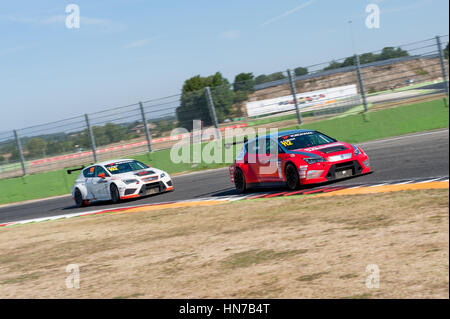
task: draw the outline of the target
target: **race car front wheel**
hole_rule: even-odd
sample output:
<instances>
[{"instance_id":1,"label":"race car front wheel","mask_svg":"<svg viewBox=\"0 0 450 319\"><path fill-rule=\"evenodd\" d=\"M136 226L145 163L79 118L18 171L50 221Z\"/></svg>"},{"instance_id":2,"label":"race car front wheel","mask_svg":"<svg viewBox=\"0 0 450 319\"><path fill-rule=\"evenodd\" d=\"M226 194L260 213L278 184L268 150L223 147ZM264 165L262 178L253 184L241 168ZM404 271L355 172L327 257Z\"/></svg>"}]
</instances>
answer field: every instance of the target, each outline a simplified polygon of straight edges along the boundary
<instances>
[{"instance_id":1,"label":"race car front wheel","mask_svg":"<svg viewBox=\"0 0 450 319\"><path fill-rule=\"evenodd\" d=\"M85 206L85 203L82 197L81 191L77 188L75 190L74 197L75 203L77 207L81 207Z\"/></svg>"},{"instance_id":2,"label":"race car front wheel","mask_svg":"<svg viewBox=\"0 0 450 319\"><path fill-rule=\"evenodd\" d=\"M292 164L288 164L286 167L285 173L286 177L286 183L289 189L292 190L296 190L300 185L299 175L297 170L295 166Z\"/></svg>"},{"instance_id":3,"label":"race car front wheel","mask_svg":"<svg viewBox=\"0 0 450 319\"><path fill-rule=\"evenodd\" d=\"M119 191L116 185L115 184L111 184L110 188L110 192L111 198L112 203L116 204L117 203L120 201L120 196Z\"/></svg>"},{"instance_id":4,"label":"race car front wheel","mask_svg":"<svg viewBox=\"0 0 450 319\"><path fill-rule=\"evenodd\" d=\"M246 184L245 177L243 173L240 169L236 169L234 175L234 181L236 190L240 193L244 193L246 190Z\"/></svg>"}]
</instances>

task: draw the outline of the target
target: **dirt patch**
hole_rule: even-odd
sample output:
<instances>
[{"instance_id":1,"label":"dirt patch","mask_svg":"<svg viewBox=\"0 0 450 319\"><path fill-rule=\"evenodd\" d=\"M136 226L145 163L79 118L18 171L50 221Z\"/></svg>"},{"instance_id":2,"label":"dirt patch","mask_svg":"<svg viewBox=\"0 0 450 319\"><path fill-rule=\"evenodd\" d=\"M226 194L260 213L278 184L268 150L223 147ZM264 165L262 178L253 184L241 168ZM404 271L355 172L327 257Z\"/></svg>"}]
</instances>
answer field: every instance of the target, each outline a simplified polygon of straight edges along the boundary
<instances>
[{"instance_id":1,"label":"dirt patch","mask_svg":"<svg viewBox=\"0 0 450 319\"><path fill-rule=\"evenodd\" d=\"M324 198L294 197L244 201L208 207L189 207L146 212L90 216L0 229L0 298L288 298L448 298L449 246L448 190L421 190L380 194L344 196ZM80 289L66 289L66 267L70 264L77 264L80 270ZM380 271L380 288L366 288L366 266L376 264Z\"/></svg>"},{"instance_id":2,"label":"dirt patch","mask_svg":"<svg viewBox=\"0 0 450 319\"><path fill-rule=\"evenodd\" d=\"M258 264L266 262L273 262L278 259L282 260L286 257L293 255L305 253L307 252L307 249L301 249L299 250L278 251L270 250L251 250L234 254L226 258L223 262L225 267L233 269L241 267L247 267Z\"/></svg>"}]
</instances>

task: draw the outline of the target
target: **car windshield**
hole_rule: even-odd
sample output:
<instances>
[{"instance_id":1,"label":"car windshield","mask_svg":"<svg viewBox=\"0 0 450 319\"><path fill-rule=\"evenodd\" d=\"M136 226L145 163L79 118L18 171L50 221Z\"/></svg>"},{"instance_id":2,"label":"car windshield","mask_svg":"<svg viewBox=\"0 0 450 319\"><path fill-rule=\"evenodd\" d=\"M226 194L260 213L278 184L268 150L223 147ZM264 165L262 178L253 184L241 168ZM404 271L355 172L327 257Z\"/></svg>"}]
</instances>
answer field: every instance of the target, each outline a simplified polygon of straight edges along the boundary
<instances>
[{"instance_id":1,"label":"car windshield","mask_svg":"<svg viewBox=\"0 0 450 319\"><path fill-rule=\"evenodd\" d=\"M314 131L309 131L305 132L301 132L279 136L278 139L279 143L287 149L292 150L304 148L317 146L330 143L336 142L336 140L318 132Z\"/></svg>"},{"instance_id":2,"label":"car windshield","mask_svg":"<svg viewBox=\"0 0 450 319\"><path fill-rule=\"evenodd\" d=\"M111 174L120 174L134 171L141 170L146 168L148 167L144 164L138 161L124 161L122 162L112 163L104 166Z\"/></svg>"}]
</instances>

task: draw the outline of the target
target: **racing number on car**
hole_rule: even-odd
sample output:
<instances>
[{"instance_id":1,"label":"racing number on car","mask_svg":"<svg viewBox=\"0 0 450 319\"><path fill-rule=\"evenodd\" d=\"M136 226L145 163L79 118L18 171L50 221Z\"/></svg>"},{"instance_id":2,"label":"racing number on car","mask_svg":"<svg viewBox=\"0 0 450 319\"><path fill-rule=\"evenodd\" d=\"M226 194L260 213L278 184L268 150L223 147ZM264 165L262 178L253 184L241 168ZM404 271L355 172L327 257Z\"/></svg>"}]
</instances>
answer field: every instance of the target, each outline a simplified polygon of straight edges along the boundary
<instances>
[{"instance_id":1,"label":"racing number on car","mask_svg":"<svg viewBox=\"0 0 450 319\"><path fill-rule=\"evenodd\" d=\"M292 144L293 143L289 140L285 140L287 141L281 141L281 144L286 147L287 146L291 146Z\"/></svg>"}]
</instances>

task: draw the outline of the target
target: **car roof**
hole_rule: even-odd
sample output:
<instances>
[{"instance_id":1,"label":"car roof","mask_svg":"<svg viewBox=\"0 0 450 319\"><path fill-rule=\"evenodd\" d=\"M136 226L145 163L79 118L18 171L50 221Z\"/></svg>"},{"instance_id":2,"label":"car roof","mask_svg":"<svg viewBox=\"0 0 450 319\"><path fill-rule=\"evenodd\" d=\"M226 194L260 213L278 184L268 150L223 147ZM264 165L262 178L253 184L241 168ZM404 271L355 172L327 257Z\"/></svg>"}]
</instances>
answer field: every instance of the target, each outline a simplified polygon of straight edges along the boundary
<instances>
[{"instance_id":1,"label":"car roof","mask_svg":"<svg viewBox=\"0 0 450 319\"><path fill-rule=\"evenodd\" d=\"M259 136L253 139L248 141L249 142L257 140L255 139L266 138L277 138L280 136L289 135L298 133L309 132L315 132L315 130L305 129L296 129L298 130L293 130L281 131L276 133Z\"/></svg>"},{"instance_id":2,"label":"car roof","mask_svg":"<svg viewBox=\"0 0 450 319\"><path fill-rule=\"evenodd\" d=\"M93 164L89 166L89 167L98 165L103 166L118 162L127 161L134 161L134 159L112 159L114 160L105 161Z\"/></svg>"}]
</instances>

